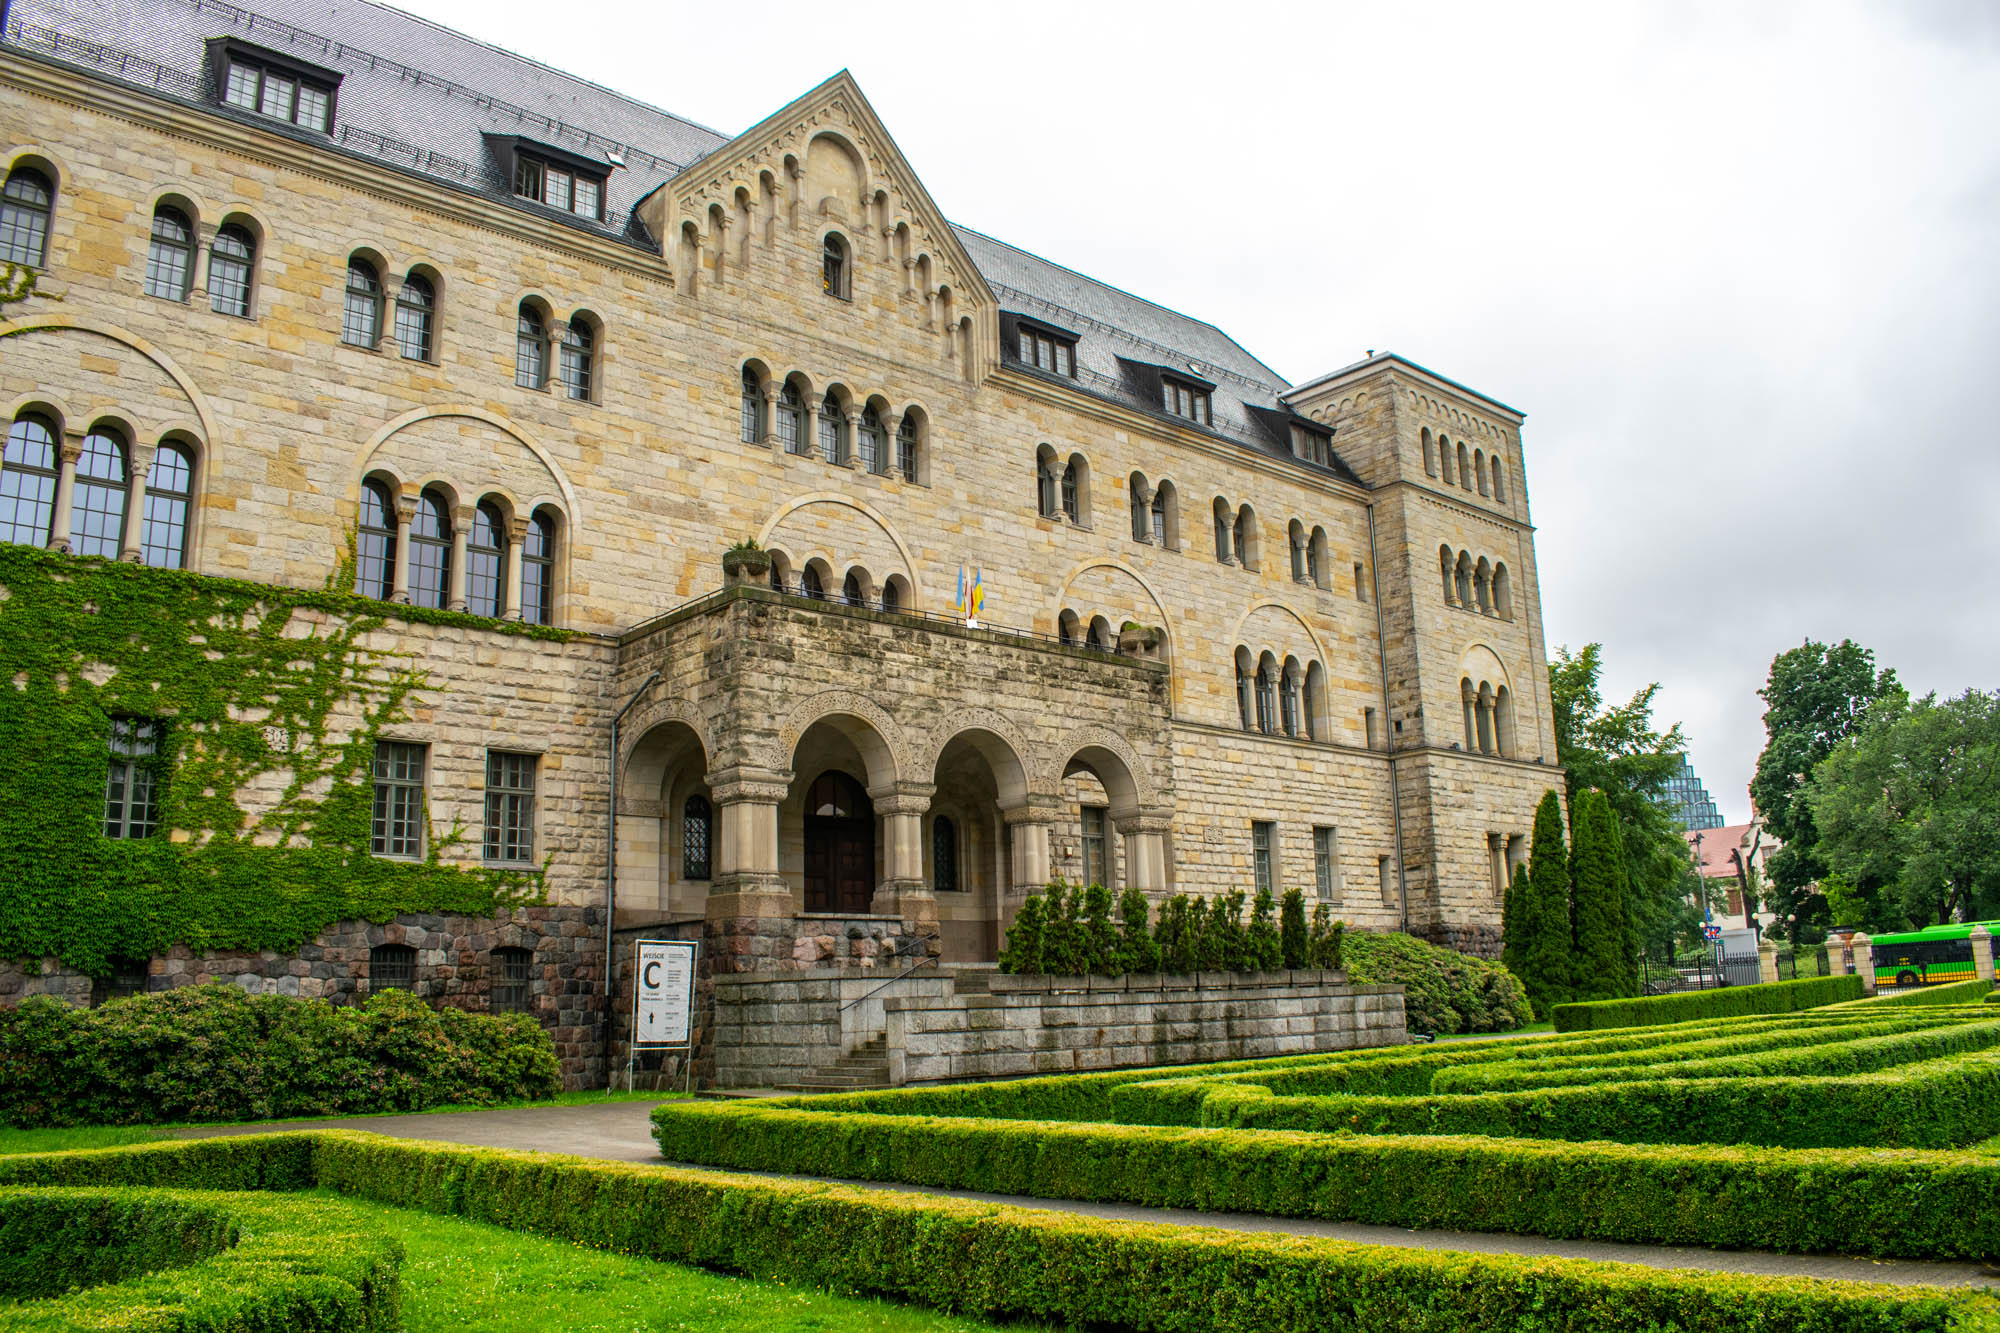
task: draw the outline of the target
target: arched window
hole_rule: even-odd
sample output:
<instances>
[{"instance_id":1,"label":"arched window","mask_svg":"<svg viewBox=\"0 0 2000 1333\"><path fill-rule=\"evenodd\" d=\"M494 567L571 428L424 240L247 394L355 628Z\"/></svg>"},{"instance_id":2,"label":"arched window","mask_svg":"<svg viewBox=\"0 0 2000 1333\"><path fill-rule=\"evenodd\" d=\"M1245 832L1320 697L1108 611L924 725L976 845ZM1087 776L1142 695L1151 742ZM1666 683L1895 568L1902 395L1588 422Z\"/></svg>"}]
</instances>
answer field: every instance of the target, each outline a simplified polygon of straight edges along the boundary
<instances>
[{"instance_id":1,"label":"arched window","mask_svg":"<svg viewBox=\"0 0 2000 1333\"><path fill-rule=\"evenodd\" d=\"M1108 620L1101 615L1092 618L1089 633L1089 645L1105 653L1115 652L1116 642Z\"/></svg>"},{"instance_id":2,"label":"arched window","mask_svg":"<svg viewBox=\"0 0 2000 1333\"><path fill-rule=\"evenodd\" d=\"M1489 478L1485 464L1484 450L1475 450L1474 457L1474 471L1477 482L1477 488L1480 495L1485 496L1489 494Z\"/></svg>"},{"instance_id":3,"label":"arched window","mask_svg":"<svg viewBox=\"0 0 2000 1333\"><path fill-rule=\"evenodd\" d=\"M186 567L187 530L192 498L193 464L187 450L168 442L157 449L148 474L143 502L141 533L142 558L148 567L177 569Z\"/></svg>"},{"instance_id":4,"label":"arched window","mask_svg":"<svg viewBox=\"0 0 2000 1333\"><path fill-rule=\"evenodd\" d=\"M1493 749L1493 737L1492 718L1494 698L1491 686L1483 681L1479 687L1475 703L1475 712L1477 723L1478 749L1483 753L1490 753Z\"/></svg>"},{"instance_id":5,"label":"arched window","mask_svg":"<svg viewBox=\"0 0 2000 1333\"><path fill-rule=\"evenodd\" d=\"M516 386L537 391L544 389L547 382L549 355L549 340L547 326L539 310L525 301L517 311L516 362Z\"/></svg>"},{"instance_id":6,"label":"arched window","mask_svg":"<svg viewBox=\"0 0 2000 1333\"><path fill-rule=\"evenodd\" d=\"M1482 557L1476 565L1473 576L1475 597L1478 610L1483 614L1491 614L1493 609L1491 600L1490 583L1490 567L1486 559Z\"/></svg>"},{"instance_id":7,"label":"arched window","mask_svg":"<svg viewBox=\"0 0 2000 1333\"><path fill-rule=\"evenodd\" d=\"M1309 576L1307 560L1306 537L1302 525L1296 520L1292 520L1288 530L1288 537L1292 578L1296 582L1306 582Z\"/></svg>"},{"instance_id":8,"label":"arched window","mask_svg":"<svg viewBox=\"0 0 2000 1333\"><path fill-rule=\"evenodd\" d=\"M475 510L468 542L467 585L468 611L476 616L497 617L502 614L506 576L506 526L498 508L489 501L480 503Z\"/></svg>"},{"instance_id":9,"label":"arched window","mask_svg":"<svg viewBox=\"0 0 2000 1333\"><path fill-rule=\"evenodd\" d=\"M818 438L822 461L837 467L844 462L847 452L846 430L847 424L839 401L830 391L822 400L819 413Z\"/></svg>"},{"instance_id":10,"label":"arched window","mask_svg":"<svg viewBox=\"0 0 2000 1333\"><path fill-rule=\"evenodd\" d=\"M1046 456L1038 456L1036 466L1038 512L1044 517L1055 517L1058 512L1058 488L1053 459Z\"/></svg>"},{"instance_id":11,"label":"arched window","mask_svg":"<svg viewBox=\"0 0 2000 1333\"><path fill-rule=\"evenodd\" d=\"M1496 753L1504 757L1510 757L1516 753L1510 690L1504 685L1496 691L1493 709Z\"/></svg>"},{"instance_id":12,"label":"arched window","mask_svg":"<svg viewBox=\"0 0 2000 1333\"><path fill-rule=\"evenodd\" d=\"M1236 665L1236 686L1240 723L1244 731L1252 730L1255 724L1255 707L1253 695L1252 669L1245 653L1239 649Z\"/></svg>"},{"instance_id":13,"label":"arched window","mask_svg":"<svg viewBox=\"0 0 2000 1333\"><path fill-rule=\"evenodd\" d=\"M934 892L959 892L957 832L954 821L948 817L940 815L933 820L932 857L933 868L932 885Z\"/></svg>"},{"instance_id":14,"label":"arched window","mask_svg":"<svg viewBox=\"0 0 2000 1333\"><path fill-rule=\"evenodd\" d=\"M595 383L595 334L592 326L580 317L572 317L563 327L559 351L558 373L567 398L576 401L592 401Z\"/></svg>"},{"instance_id":15,"label":"arched window","mask_svg":"<svg viewBox=\"0 0 2000 1333\"><path fill-rule=\"evenodd\" d=\"M824 600L825 594L823 582L816 566L808 564L802 571L800 578L800 592L806 597Z\"/></svg>"},{"instance_id":16,"label":"arched window","mask_svg":"<svg viewBox=\"0 0 2000 1333\"><path fill-rule=\"evenodd\" d=\"M187 300L194 252L193 231L184 213L174 207L162 205L156 208L152 223L144 285L147 294L163 299L179 302Z\"/></svg>"},{"instance_id":17,"label":"arched window","mask_svg":"<svg viewBox=\"0 0 2000 1333\"><path fill-rule=\"evenodd\" d=\"M1304 705L1306 735L1308 739L1319 740L1324 738L1325 728L1325 672L1321 663L1315 661L1307 668L1305 680Z\"/></svg>"},{"instance_id":18,"label":"arched window","mask_svg":"<svg viewBox=\"0 0 2000 1333\"><path fill-rule=\"evenodd\" d=\"M686 880L706 880L711 878L712 813L710 801L697 792L686 799L683 809L682 844L682 878Z\"/></svg>"},{"instance_id":19,"label":"arched window","mask_svg":"<svg viewBox=\"0 0 2000 1333\"><path fill-rule=\"evenodd\" d=\"M1497 454L1490 459L1493 498L1500 503L1506 503L1507 499L1504 481L1504 470L1502 461Z\"/></svg>"},{"instance_id":20,"label":"arched window","mask_svg":"<svg viewBox=\"0 0 2000 1333\"><path fill-rule=\"evenodd\" d=\"M1080 619L1073 610L1065 609L1059 614L1058 629L1059 642L1064 645L1073 646L1079 641Z\"/></svg>"},{"instance_id":21,"label":"arched window","mask_svg":"<svg viewBox=\"0 0 2000 1333\"><path fill-rule=\"evenodd\" d=\"M1169 549L1170 537L1174 536L1170 522L1170 505L1173 494L1172 488L1164 482L1155 488L1150 508L1152 535L1154 543L1163 549Z\"/></svg>"},{"instance_id":22,"label":"arched window","mask_svg":"<svg viewBox=\"0 0 2000 1333\"><path fill-rule=\"evenodd\" d=\"M804 403L796 386L788 382L782 387L777 408L777 431L787 453L801 455L809 451L804 424Z\"/></svg>"},{"instance_id":23,"label":"arched window","mask_svg":"<svg viewBox=\"0 0 2000 1333\"><path fill-rule=\"evenodd\" d=\"M212 308L215 313L248 318L251 313L252 276L256 244L249 232L237 223L220 227L211 245L207 284Z\"/></svg>"},{"instance_id":24,"label":"arched window","mask_svg":"<svg viewBox=\"0 0 2000 1333\"><path fill-rule=\"evenodd\" d=\"M1060 485L1062 511L1070 523L1080 523L1080 488L1076 461L1073 459L1064 465Z\"/></svg>"},{"instance_id":25,"label":"arched window","mask_svg":"<svg viewBox=\"0 0 2000 1333\"><path fill-rule=\"evenodd\" d=\"M554 521L546 514L539 511L533 515L525 533L521 551L522 571L522 594L521 619L526 623L547 625L553 622L555 536Z\"/></svg>"},{"instance_id":26,"label":"arched window","mask_svg":"<svg viewBox=\"0 0 2000 1333\"><path fill-rule=\"evenodd\" d=\"M858 607L864 605L865 597L861 580L856 571L850 570L843 580L842 599L847 605Z\"/></svg>"},{"instance_id":27,"label":"arched window","mask_svg":"<svg viewBox=\"0 0 2000 1333\"><path fill-rule=\"evenodd\" d=\"M386 600L392 595L396 559L397 525L395 508L387 489L382 483L371 480L363 484L361 495L361 511L357 538L355 591L361 595Z\"/></svg>"},{"instance_id":28,"label":"arched window","mask_svg":"<svg viewBox=\"0 0 2000 1333\"><path fill-rule=\"evenodd\" d=\"M1329 540L1325 528L1315 527L1311 535L1308 550L1309 578L1314 585L1323 589L1330 588L1329 559Z\"/></svg>"},{"instance_id":29,"label":"arched window","mask_svg":"<svg viewBox=\"0 0 2000 1333\"><path fill-rule=\"evenodd\" d=\"M1470 471L1470 461L1467 448L1462 441L1456 444L1458 478L1461 489L1469 491L1473 488L1473 478Z\"/></svg>"},{"instance_id":30,"label":"arched window","mask_svg":"<svg viewBox=\"0 0 2000 1333\"><path fill-rule=\"evenodd\" d=\"M902 605L902 593L900 583L900 576L892 576L883 583L881 590L881 609L887 612L898 612Z\"/></svg>"},{"instance_id":31,"label":"arched window","mask_svg":"<svg viewBox=\"0 0 2000 1333\"><path fill-rule=\"evenodd\" d=\"M1219 562L1227 562L1231 559L1232 545L1232 519L1225 501L1218 497L1214 507L1214 530L1216 550L1216 556Z\"/></svg>"},{"instance_id":32,"label":"arched window","mask_svg":"<svg viewBox=\"0 0 2000 1333\"><path fill-rule=\"evenodd\" d=\"M897 466L904 479L913 482L919 481L919 428L912 414L906 412L899 422L896 433L897 445Z\"/></svg>"},{"instance_id":33,"label":"arched window","mask_svg":"<svg viewBox=\"0 0 2000 1333\"><path fill-rule=\"evenodd\" d=\"M1425 473L1430 476L1438 475L1436 448L1431 432L1426 426L1421 432L1421 441Z\"/></svg>"},{"instance_id":34,"label":"arched window","mask_svg":"<svg viewBox=\"0 0 2000 1333\"><path fill-rule=\"evenodd\" d=\"M1477 725L1475 721L1476 695L1472 682L1467 678L1461 678L1461 693L1464 716L1465 748L1468 752L1477 750Z\"/></svg>"},{"instance_id":35,"label":"arched window","mask_svg":"<svg viewBox=\"0 0 2000 1333\"><path fill-rule=\"evenodd\" d=\"M371 350L377 346L381 337L382 287L374 265L362 259L350 259L345 286L341 336L344 343Z\"/></svg>"},{"instance_id":36,"label":"arched window","mask_svg":"<svg viewBox=\"0 0 2000 1333\"><path fill-rule=\"evenodd\" d=\"M761 385L755 371L747 366L742 370L740 423L741 442L753 444L760 443L764 437L764 402Z\"/></svg>"},{"instance_id":37,"label":"arched window","mask_svg":"<svg viewBox=\"0 0 2000 1333\"><path fill-rule=\"evenodd\" d=\"M1259 663L1256 679L1257 730L1267 734L1273 734L1277 728L1276 669L1274 659L1267 653Z\"/></svg>"},{"instance_id":38,"label":"arched window","mask_svg":"<svg viewBox=\"0 0 2000 1333\"><path fill-rule=\"evenodd\" d=\"M1468 609L1473 608L1474 600L1471 584L1472 563L1469 553L1460 551L1455 569L1455 582L1458 604Z\"/></svg>"},{"instance_id":39,"label":"arched window","mask_svg":"<svg viewBox=\"0 0 2000 1333\"><path fill-rule=\"evenodd\" d=\"M1300 694L1300 671L1296 661L1288 658L1283 671L1281 681L1281 721L1285 735L1297 737L1301 733L1302 717Z\"/></svg>"},{"instance_id":40,"label":"arched window","mask_svg":"<svg viewBox=\"0 0 2000 1333\"><path fill-rule=\"evenodd\" d=\"M127 477L125 443L118 435L100 426L88 434L76 463L72 497L71 522L72 549L75 554L117 559L121 553Z\"/></svg>"},{"instance_id":41,"label":"arched window","mask_svg":"<svg viewBox=\"0 0 2000 1333\"><path fill-rule=\"evenodd\" d=\"M845 300L850 298L847 245L838 234L828 233L823 242L823 290L826 294Z\"/></svg>"},{"instance_id":42,"label":"arched window","mask_svg":"<svg viewBox=\"0 0 2000 1333\"><path fill-rule=\"evenodd\" d=\"M34 168L18 167L10 173L0 191L0 261L38 269L44 267L53 201L53 189L48 177Z\"/></svg>"},{"instance_id":43,"label":"arched window","mask_svg":"<svg viewBox=\"0 0 2000 1333\"><path fill-rule=\"evenodd\" d=\"M53 504L57 478L56 430L50 423L37 416L23 415L11 423L0 468L0 541L46 547L52 538Z\"/></svg>"},{"instance_id":44,"label":"arched window","mask_svg":"<svg viewBox=\"0 0 2000 1333\"><path fill-rule=\"evenodd\" d=\"M400 353L404 358L425 361L432 360L434 345L435 291L428 279L414 272L404 278L397 297L395 315L395 333Z\"/></svg>"},{"instance_id":45,"label":"arched window","mask_svg":"<svg viewBox=\"0 0 2000 1333\"><path fill-rule=\"evenodd\" d=\"M1239 564L1248 569L1255 570L1259 567L1258 556L1258 539L1255 516L1248 504L1240 507L1235 521L1233 535Z\"/></svg>"},{"instance_id":46,"label":"arched window","mask_svg":"<svg viewBox=\"0 0 2000 1333\"><path fill-rule=\"evenodd\" d=\"M1494 607L1497 614L1503 618L1511 620L1514 616L1511 601L1511 583L1507 568L1504 563L1494 566L1492 581L1492 591Z\"/></svg>"},{"instance_id":47,"label":"arched window","mask_svg":"<svg viewBox=\"0 0 2000 1333\"><path fill-rule=\"evenodd\" d=\"M1449 546L1440 546L1440 566L1443 585L1443 596L1447 605L1456 604L1454 581L1455 557Z\"/></svg>"},{"instance_id":48,"label":"arched window","mask_svg":"<svg viewBox=\"0 0 2000 1333\"><path fill-rule=\"evenodd\" d=\"M446 608L451 579L452 531L449 513L443 495L427 490L421 495L410 529L409 594L412 605L437 609Z\"/></svg>"},{"instance_id":49,"label":"arched window","mask_svg":"<svg viewBox=\"0 0 2000 1333\"><path fill-rule=\"evenodd\" d=\"M858 445L862 467L866 472L878 474L887 470L887 432L876 409L872 405L864 408L859 422Z\"/></svg>"}]
</instances>

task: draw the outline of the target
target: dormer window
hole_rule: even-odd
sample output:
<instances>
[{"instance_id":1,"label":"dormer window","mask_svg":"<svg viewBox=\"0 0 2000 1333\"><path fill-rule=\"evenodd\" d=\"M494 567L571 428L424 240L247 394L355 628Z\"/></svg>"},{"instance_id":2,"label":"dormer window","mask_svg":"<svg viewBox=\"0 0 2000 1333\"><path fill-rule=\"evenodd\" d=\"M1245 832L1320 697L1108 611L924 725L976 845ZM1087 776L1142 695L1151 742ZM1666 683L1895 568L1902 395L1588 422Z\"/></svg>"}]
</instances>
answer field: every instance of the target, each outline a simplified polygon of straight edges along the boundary
<instances>
[{"instance_id":1,"label":"dormer window","mask_svg":"<svg viewBox=\"0 0 2000 1333\"><path fill-rule=\"evenodd\" d=\"M594 220L601 219L603 212L604 176L594 176L569 165L547 160L522 150L516 150L513 177L513 194Z\"/></svg>"},{"instance_id":2,"label":"dormer window","mask_svg":"<svg viewBox=\"0 0 2000 1333\"><path fill-rule=\"evenodd\" d=\"M321 133L332 131L335 98L341 75L336 72L302 64L284 56L226 38L211 45L223 103L265 117L290 123Z\"/></svg>"},{"instance_id":3,"label":"dormer window","mask_svg":"<svg viewBox=\"0 0 2000 1333\"><path fill-rule=\"evenodd\" d=\"M1023 325L1019 331L1019 353L1023 363L1058 374L1071 377L1075 377L1074 342L1054 337L1049 333Z\"/></svg>"},{"instance_id":4,"label":"dormer window","mask_svg":"<svg viewBox=\"0 0 2000 1333\"><path fill-rule=\"evenodd\" d=\"M1331 465L1331 443L1329 435L1294 423L1291 429L1291 444L1294 457L1326 467Z\"/></svg>"},{"instance_id":5,"label":"dormer window","mask_svg":"<svg viewBox=\"0 0 2000 1333\"><path fill-rule=\"evenodd\" d=\"M1165 409L1171 414L1201 425L1212 425L1211 396L1209 390L1163 376L1163 397Z\"/></svg>"}]
</instances>

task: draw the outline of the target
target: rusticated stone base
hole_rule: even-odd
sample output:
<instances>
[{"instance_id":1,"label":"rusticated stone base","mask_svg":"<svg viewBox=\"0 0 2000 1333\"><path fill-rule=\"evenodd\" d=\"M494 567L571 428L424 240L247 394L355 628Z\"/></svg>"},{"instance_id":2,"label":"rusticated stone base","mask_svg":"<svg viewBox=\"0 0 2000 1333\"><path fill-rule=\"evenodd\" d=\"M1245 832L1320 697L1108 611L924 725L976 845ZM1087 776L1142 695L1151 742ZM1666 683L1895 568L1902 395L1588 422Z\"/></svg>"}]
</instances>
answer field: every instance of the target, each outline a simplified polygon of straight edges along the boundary
<instances>
[{"instance_id":1,"label":"rusticated stone base","mask_svg":"<svg viewBox=\"0 0 2000 1333\"><path fill-rule=\"evenodd\" d=\"M1436 923L1415 929L1413 933L1431 943L1484 959L1496 960L1500 957L1503 941L1500 929L1493 923Z\"/></svg>"}]
</instances>

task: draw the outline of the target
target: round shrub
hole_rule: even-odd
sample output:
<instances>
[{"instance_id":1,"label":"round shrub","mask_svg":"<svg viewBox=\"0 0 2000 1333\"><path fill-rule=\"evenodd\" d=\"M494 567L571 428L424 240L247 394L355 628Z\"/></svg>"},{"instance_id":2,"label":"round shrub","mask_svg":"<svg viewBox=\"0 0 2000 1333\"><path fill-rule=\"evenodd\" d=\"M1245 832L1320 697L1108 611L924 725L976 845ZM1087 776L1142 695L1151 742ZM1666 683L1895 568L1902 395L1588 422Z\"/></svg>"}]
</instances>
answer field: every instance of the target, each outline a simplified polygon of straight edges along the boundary
<instances>
[{"instance_id":1,"label":"round shrub","mask_svg":"<svg viewBox=\"0 0 2000 1333\"><path fill-rule=\"evenodd\" d=\"M1434 945L1405 934L1349 931L1341 947L1351 983L1359 985L1400 984L1404 986L1407 1021L1411 1031L1446 1034L1506 1031L1526 1026L1533 1017L1521 982L1501 964Z\"/></svg>"},{"instance_id":2,"label":"round shrub","mask_svg":"<svg viewBox=\"0 0 2000 1333\"><path fill-rule=\"evenodd\" d=\"M404 991L385 991L358 1008L277 995L252 996L234 987L210 985L132 997L92 1010L74 1009L48 997L33 997L12 1010L0 1010L0 1116L18 1126L245 1120L328 1114L418 1110L453 1102L489 1103L551 1096L560 1089L559 1068L550 1038L527 1016L435 1011Z\"/></svg>"}]
</instances>

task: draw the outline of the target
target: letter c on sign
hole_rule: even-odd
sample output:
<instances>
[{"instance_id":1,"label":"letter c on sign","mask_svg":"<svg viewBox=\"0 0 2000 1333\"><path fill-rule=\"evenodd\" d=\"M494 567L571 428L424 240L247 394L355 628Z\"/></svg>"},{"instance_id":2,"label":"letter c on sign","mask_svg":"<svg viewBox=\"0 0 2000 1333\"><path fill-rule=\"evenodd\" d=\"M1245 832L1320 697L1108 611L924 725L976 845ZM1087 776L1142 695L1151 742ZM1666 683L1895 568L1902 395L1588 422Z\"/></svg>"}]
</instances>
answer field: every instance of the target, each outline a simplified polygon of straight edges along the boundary
<instances>
[{"instance_id":1,"label":"letter c on sign","mask_svg":"<svg viewBox=\"0 0 2000 1333\"><path fill-rule=\"evenodd\" d=\"M654 988L659 984L655 976L661 964L656 960L649 960L644 967L642 977L642 985L648 989Z\"/></svg>"}]
</instances>

